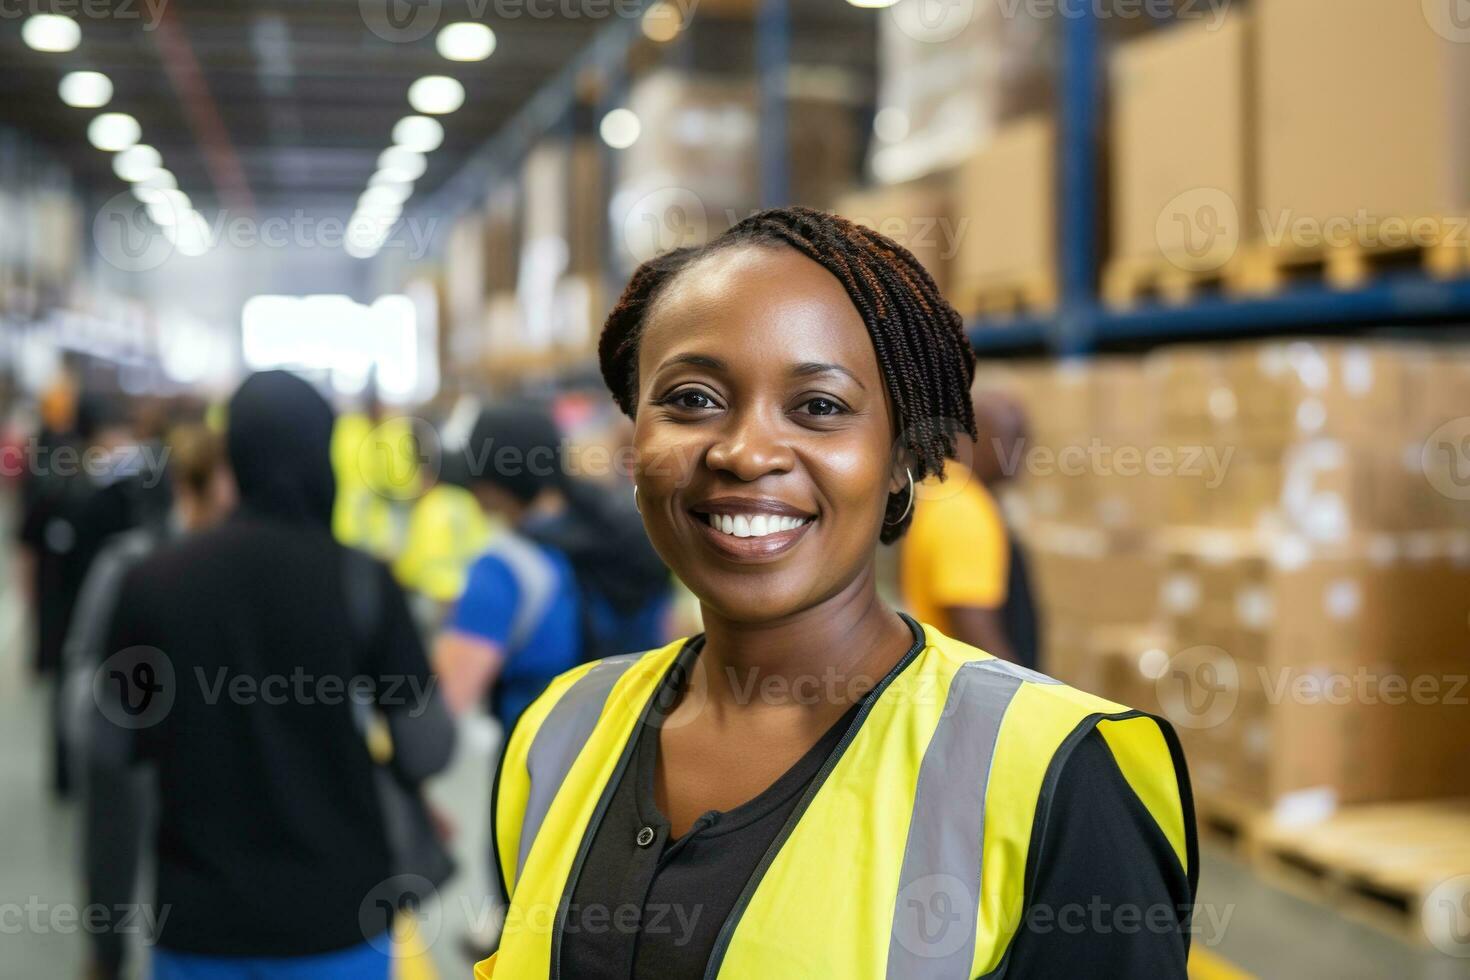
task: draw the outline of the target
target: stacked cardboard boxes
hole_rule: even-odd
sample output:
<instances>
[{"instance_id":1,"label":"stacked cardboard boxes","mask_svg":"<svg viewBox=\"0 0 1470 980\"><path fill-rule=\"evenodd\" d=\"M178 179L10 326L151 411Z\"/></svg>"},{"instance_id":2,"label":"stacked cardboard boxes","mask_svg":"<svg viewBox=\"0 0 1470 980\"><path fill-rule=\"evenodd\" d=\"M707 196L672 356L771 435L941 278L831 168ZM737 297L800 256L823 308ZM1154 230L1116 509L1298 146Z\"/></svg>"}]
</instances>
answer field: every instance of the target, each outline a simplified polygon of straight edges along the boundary
<instances>
[{"instance_id":1,"label":"stacked cardboard boxes","mask_svg":"<svg viewBox=\"0 0 1470 980\"><path fill-rule=\"evenodd\" d=\"M1035 450L1061 451L1086 437L1093 447L1080 474L1025 470L1011 505L1028 547L1045 617L1047 671L1104 695L1169 718L1181 734L1197 790L1298 813L1321 812L1342 803L1470 793L1470 771L1456 761L1470 739L1470 462L1464 451L1463 395L1470 377L1464 352L1447 347L1302 341L1164 350L1144 359L1020 371L1010 382L1032 408ZM1131 493L1115 462L1122 443L1167 463ZM1098 445L1114 449L1114 466L1106 466Z\"/></svg>"},{"instance_id":2,"label":"stacked cardboard boxes","mask_svg":"<svg viewBox=\"0 0 1470 980\"><path fill-rule=\"evenodd\" d=\"M1259 33L1257 90L1261 93L1260 202L1268 221L1305 219L1316 224L1362 215L1371 221L1451 216L1470 208L1470 121L1464 100L1470 89L1470 32L1458 0L1384 3L1379 0L1257 0L1253 9Z\"/></svg>"},{"instance_id":3,"label":"stacked cardboard boxes","mask_svg":"<svg viewBox=\"0 0 1470 980\"><path fill-rule=\"evenodd\" d=\"M1193 21L1133 41L1118 50L1111 67L1112 112L1110 122L1112 213L1112 261L1104 288L1115 300L1131 294L1140 274L1204 273L1222 269L1236 258L1239 247L1250 239L1255 200L1252 162L1254 129L1248 17L1236 12L1223 22Z\"/></svg>"},{"instance_id":4,"label":"stacked cardboard boxes","mask_svg":"<svg viewBox=\"0 0 1470 980\"><path fill-rule=\"evenodd\" d=\"M748 78L733 79L666 68L649 73L633 85L626 104L641 120L641 134L633 145L617 154L617 184L610 206L619 262L626 268L673 247L701 244L758 209L761 201L758 92ZM850 186L856 176L857 133L853 110L846 97L799 79L788 80L787 121L790 184L788 191L793 202L817 207L829 204L833 189Z\"/></svg>"}]
</instances>

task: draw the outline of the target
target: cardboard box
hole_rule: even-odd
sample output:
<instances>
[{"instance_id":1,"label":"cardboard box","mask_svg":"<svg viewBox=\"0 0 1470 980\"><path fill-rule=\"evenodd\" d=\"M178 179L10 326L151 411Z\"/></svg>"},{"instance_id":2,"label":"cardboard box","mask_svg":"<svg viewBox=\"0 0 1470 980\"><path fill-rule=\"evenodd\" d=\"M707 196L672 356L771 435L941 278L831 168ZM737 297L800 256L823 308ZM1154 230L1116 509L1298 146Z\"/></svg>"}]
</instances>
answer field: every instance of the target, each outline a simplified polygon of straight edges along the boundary
<instances>
[{"instance_id":1,"label":"cardboard box","mask_svg":"<svg viewBox=\"0 0 1470 980\"><path fill-rule=\"evenodd\" d=\"M1388 2L1381 0L1257 0L1253 7L1258 39L1258 90L1261 120L1259 171L1261 205L1269 222L1304 219L1319 223L1335 218L1408 219L1454 215L1470 207L1470 118L1465 101L1470 92L1470 33L1459 14L1459 0Z\"/></svg>"},{"instance_id":2,"label":"cardboard box","mask_svg":"<svg viewBox=\"0 0 1470 980\"><path fill-rule=\"evenodd\" d=\"M1264 804L1277 804L1299 793L1324 791L1340 803L1458 794L1470 790L1470 776L1455 762L1470 736L1470 662L1464 633L1470 610L1470 567L1445 556L1409 559L1404 548L1394 557L1373 538L1361 538L1323 552L1299 540L1281 539L1272 552L1244 552L1232 557L1186 550L1168 555L1164 591L1172 642L1168 673L1159 675L1160 707L1179 729L1197 784L1207 791L1235 793Z\"/></svg>"},{"instance_id":3,"label":"cardboard box","mask_svg":"<svg viewBox=\"0 0 1470 980\"><path fill-rule=\"evenodd\" d=\"M1249 28L1247 16L1235 12L1220 26L1205 21L1186 23L1130 42L1117 50L1112 62L1111 173L1113 208L1112 254L1116 259L1166 256L1191 268L1218 268L1232 257L1254 209L1251 158L1254 133L1249 67Z\"/></svg>"},{"instance_id":4,"label":"cardboard box","mask_svg":"<svg viewBox=\"0 0 1470 980\"><path fill-rule=\"evenodd\" d=\"M940 9L913 3L898 4L878 20L878 111L894 113L905 122L900 131L873 140L869 163L879 183L899 183L947 170L986 147L1006 121L1047 109L1051 103L1055 20L1021 5L1007 10L1004 4L985 0L979 3Z\"/></svg>"},{"instance_id":5,"label":"cardboard box","mask_svg":"<svg viewBox=\"0 0 1470 980\"><path fill-rule=\"evenodd\" d=\"M488 293L513 290L516 284L519 248L519 187L513 182L508 181L490 191L485 208L485 285Z\"/></svg>"},{"instance_id":6,"label":"cardboard box","mask_svg":"<svg viewBox=\"0 0 1470 980\"><path fill-rule=\"evenodd\" d=\"M1056 277L1055 128L1047 117L1034 116L1005 125L987 146L965 161L955 172L955 226L961 230L950 292L959 297L996 285L1050 284L1054 293Z\"/></svg>"}]
</instances>

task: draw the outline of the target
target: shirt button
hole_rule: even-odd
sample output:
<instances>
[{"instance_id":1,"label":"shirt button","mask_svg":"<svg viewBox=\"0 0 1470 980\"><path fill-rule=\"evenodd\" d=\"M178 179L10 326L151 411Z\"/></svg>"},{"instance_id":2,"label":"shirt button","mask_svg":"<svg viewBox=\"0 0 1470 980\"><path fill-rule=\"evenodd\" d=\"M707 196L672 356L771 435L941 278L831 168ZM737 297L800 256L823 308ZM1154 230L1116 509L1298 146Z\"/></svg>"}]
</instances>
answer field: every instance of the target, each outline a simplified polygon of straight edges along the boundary
<instances>
[{"instance_id":1,"label":"shirt button","mask_svg":"<svg viewBox=\"0 0 1470 980\"><path fill-rule=\"evenodd\" d=\"M652 827L645 826L638 831L636 838L636 842L639 847L648 847L655 840L656 833Z\"/></svg>"}]
</instances>

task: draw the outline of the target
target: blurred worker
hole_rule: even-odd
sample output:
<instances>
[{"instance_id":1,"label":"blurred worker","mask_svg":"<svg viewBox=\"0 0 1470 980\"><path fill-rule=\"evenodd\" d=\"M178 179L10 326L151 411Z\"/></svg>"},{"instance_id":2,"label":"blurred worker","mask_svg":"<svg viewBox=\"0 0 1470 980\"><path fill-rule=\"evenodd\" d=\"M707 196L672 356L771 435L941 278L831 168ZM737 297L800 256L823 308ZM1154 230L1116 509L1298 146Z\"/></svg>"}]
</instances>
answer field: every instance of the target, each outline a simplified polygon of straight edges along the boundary
<instances>
[{"instance_id":1,"label":"blurred worker","mask_svg":"<svg viewBox=\"0 0 1470 980\"><path fill-rule=\"evenodd\" d=\"M340 542L360 548L389 561L399 552L403 535L401 524L406 502L419 496L421 454L411 420L403 415L385 416L373 381L370 377L360 410L344 412L335 423L331 451L338 488L333 517L333 530Z\"/></svg>"},{"instance_id":2,"label":"blurred worker","mask_svg":"<svg viewBox=\"0 0 1470 980\"><path fill-rule=\"evenodd\" d=\"M469 488L486 514L504 521L509 529L495 536L488 551L472 565L462 594L435 646L434 666L451 711L464 712L490 694L490 710L508 732L520 714L555 676L579 663L583 653L580 598L572 568L565 555L530 539L528 530L554 520L567 509L559 434L550 417L537 408L505 405L483 411L465 447Z\"/></svg>"},{"instance_id":3,"label":"blurred worker","mask_svg":"<svg viewBox=\"0 0 1470 980\"><path fill-rule=\"evenodd\" d=\"M468 474L463 452L443 454L437 478L410 508L403 550L393 564L394 573L403 586L419 598L420 622L433 629L439 628L446 610L462 595L470 566L483 553L490 538L491 527L477 500L467 487Z\"/></svg>"},{"instance_id":4,"label":"blurred worker","mask_svg":"<svg viewBox=\"0 0 1470 980\"><path fill-rule=\"evenodd\" d=\"M325 400L302 379L276 370L247 378L228 405L227 449L241 504L223 524L166 546L126 575L109 635L110 657L94 690L103 698L92 747L98 765L148 764L158 774L156 907L159 911L153 970L154 978L388 977L392 901L378 901L385 883L401 870L358 710L368 704L383 715L392 741L391 774L409 788L448 764L454 729L430 676L424 651L401 591L385 567L339 545L330 533L335 487L329 452L334 415ZM364 609L374 621L362 629Z\"/></svg>"},{"instance_id":5,"label":"blurred worker","mask_svg":"<svg viewBox=\"0 0 1470 980\"><path fill-rule=\"evenodd\" d=\"M960 436L954 464L942 480L931 477L920 485L910 529L900 548L900 582L905 602L919 620L931 624L947 635L1002 658L1034 667L1034 646L1020 651L1006 621L1012 563L1010 539L992 489L1010 476L1008 463L1016 459L1015 450L1024 434L1024 420L1018 407L1000 396L987 393L973 399L978 436L973 442Z\"/></svg>"},{"instance_id":6,"label":"blurred worker","mask_svg":"<svg viewBox=\"0 0 1470 980\"><path fill-rule=\"evenodd\" d=\"M122 400L89 394L77 401L74 432L54 434L45 455L37 454L32 477L37 486L23 519L21 537L35 557L38 621L38 671L47 676L59 671L65 637L89 566L104 542L114 534L137 525L144 509L136 505L132 491L148 482ZM62 730L62 684L51 687L50 709L51 783L53 792L62 799L70 794L71 778Z\"/></svg>"},{"instance_id":7,"label":"blurred worker","mask_svg":"<svg viewBox=\"0 0 1470 980\"><path fill-rule=\"evenodd\" d=\"M975 472L993 494L998 494L1002 484L1014 478L1025 448L1028 430L1024 406L1019 399L998 391L982 392L974 399L977 430ZM1003 610L1004 628L1015 662L1033 669L1037 667L1041 648L1039 619L1030 582L1029 567L1019 536L1007 525L1008 557L1006 596Z\"/></svg>"},{"instance_id":8,"label":"blurred worker","mask_svg":"<svg viewBox=\"0 0 1470 980\"><path fill-rule=\"evenodd\" d=\"M106 637L125 575L165 542L214 525L233 507L235 499L233 482L224 463L223 440L203 425L184 425L173 430L168 439L168 471L172 486L172 511L166 521L146 523L111 540L97 555L86 577L66 638L66 737L73 770L84 775L84 849L89 901L111 909L133 903L144 814L145 789L137 775L109 764L99 765L87 753L87 740L98 722L91 684L98 666L109 654ZM113 931L92 931L93 960L104 975L117 975L124 955L121 935Z\"/></svg>"}]
</instances>

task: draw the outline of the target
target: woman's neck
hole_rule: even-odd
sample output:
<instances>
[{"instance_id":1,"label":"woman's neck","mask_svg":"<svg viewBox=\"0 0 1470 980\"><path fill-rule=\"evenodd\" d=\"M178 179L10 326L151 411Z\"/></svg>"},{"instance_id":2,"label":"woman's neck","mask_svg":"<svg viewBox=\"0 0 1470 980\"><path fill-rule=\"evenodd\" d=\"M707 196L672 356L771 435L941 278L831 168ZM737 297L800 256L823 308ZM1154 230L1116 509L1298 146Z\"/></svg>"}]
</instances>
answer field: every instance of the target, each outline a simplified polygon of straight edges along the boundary
<instances>
[{"instance_id":1,"label":"woman's neck","mask_svg":"<svg viewBox=\"0 0 1470 980\"><path fill-rule=\"evenodd\" d=\"M843 590L820 603L778 620L759 623L734 622L705 607L705 643L700 658L711 700L717 705L741 707L757 704L776 706L815 698L826 704L846 704L858 700L894 666L913 642L909 627L879 598L872 566Z\"/></svg>"}]
</instances>

